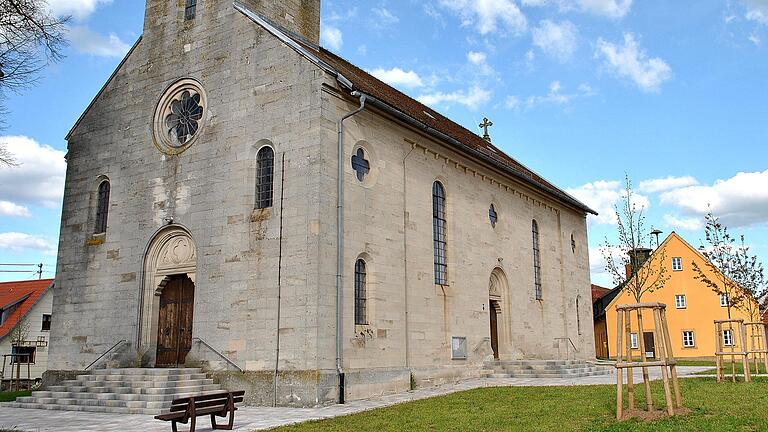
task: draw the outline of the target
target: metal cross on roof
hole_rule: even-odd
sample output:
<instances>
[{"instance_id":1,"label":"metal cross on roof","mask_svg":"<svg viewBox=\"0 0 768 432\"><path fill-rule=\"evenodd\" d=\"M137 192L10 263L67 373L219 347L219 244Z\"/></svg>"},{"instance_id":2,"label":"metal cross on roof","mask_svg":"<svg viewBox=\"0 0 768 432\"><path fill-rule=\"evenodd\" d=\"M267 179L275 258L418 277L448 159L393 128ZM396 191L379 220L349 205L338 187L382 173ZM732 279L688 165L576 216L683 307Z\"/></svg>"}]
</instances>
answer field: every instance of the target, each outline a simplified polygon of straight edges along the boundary
<instances>
[{"instance_id":1,"label":"metal cross on roof","mask_svg":"<svg viewBox=\"0 0 768 432\"><path fill-rule=\"evenodd\" d=\"M483 139L484 139L489 142L491 142L491 138L488 132L488 128L494 125L493 124L487 117L483 119L483 122L478 127L483 128L484 132Z\"/></svg>"}]
</instances>

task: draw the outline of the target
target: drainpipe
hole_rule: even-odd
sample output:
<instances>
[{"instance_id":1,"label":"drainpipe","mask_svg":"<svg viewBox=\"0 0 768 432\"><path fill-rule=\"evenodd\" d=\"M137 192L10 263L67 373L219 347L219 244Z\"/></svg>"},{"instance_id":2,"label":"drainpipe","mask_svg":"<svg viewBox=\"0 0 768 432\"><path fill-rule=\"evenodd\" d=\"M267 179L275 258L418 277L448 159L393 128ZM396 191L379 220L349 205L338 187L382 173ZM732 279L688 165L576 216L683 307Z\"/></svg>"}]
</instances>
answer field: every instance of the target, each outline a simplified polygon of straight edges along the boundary
<instances>
[{"instance_id":1,"label":"drainpipe","mask_svg":"<svg viewBox=\"0 0 768 432\"><path fill-rule=\"evenodd\" d=\"M360 107L354 111L347 114L338 122L338 167L337 190L337 263L336 286L336 365L339 382L339 404L345 403L345 389L343 365L342 359L343 355L343 281L344 259L343 246L344 248L344 175L344 121L349 118L365 110L366 95L356 91L352 92L352 97L359 97L360 103Z\"/></svg>"}]
</instances>

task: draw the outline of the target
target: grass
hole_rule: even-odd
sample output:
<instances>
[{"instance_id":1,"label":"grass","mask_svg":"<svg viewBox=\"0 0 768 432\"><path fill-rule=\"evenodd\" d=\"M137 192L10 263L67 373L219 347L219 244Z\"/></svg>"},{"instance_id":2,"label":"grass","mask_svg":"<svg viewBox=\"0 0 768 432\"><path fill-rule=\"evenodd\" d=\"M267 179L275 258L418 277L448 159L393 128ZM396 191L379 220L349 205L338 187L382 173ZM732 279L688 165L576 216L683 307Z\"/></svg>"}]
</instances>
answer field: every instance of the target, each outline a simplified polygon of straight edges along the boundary
<instances>
[{"instance_id":1,"label":"grass","mask_svg":"<svg viewBox=\"0 0 768 432\"><path fill-rule=\"evenodd\" d=\"M677 364L681 366L711 366L712 369L696 373L698 375L711 375L716 374L716 365L714 360L678 360ZM726 376L732 373L732 364L729 357L725 357L724 361L724 365ZM743 375L743 363L737 359L735 363L737 375ZM759 369L759 373L763 374L767 374L764 362L762 360L758 363ZM750 359L749 364L750 371L753 375L755 372L754 361Z\"/></svg>"},{"instance_id":2,"label":"grass","mask_svg":"<svg viewBox=\"0 0 768 432\"><path fill-rule=\"evenodd\" d=\"M17 391L15 392L0 392L0 402L11 402L15 401L17 397L22 397L31 396L32 391Z\"/></svg>"},{"instance_id":3,"label":"grass","mask_svg":"<svg viewBox=\"0 0 768 432\"><path fill-rule=\"evenodd\" d=\"M582 431L627 432L682 431L768 431L768 379L758 378L752 383L716 383L713 378L680 379L684 405L691 411L688 415L647 422L636 420L617 422L615 418L615 386L547 387L515 387L478 389L394 406L348 416L279 428L277 432L315 432L338 431L373 432L400 431L553 431L561 432ZM658 408L665 407L661 383L653 382L654 400ZM643 386L635 386L638 406L644 406Z\"/></svg>"}]
</instances>

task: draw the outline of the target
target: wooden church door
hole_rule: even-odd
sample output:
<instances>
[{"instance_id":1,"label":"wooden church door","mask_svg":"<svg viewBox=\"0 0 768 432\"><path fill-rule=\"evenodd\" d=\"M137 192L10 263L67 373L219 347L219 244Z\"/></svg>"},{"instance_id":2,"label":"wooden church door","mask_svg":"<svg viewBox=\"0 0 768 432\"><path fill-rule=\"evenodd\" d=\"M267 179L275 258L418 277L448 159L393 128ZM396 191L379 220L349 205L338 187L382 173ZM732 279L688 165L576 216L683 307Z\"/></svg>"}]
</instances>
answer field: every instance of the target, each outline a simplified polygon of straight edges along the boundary
<instances>
[{"instance_id":1,"label":"wooden church door","mask_svg":"<svg viewBox=\"0 0 768 432\"><path fill-rule=\"evenodd\" d=\"M494 359L499 359L498 338L498 319L495 301L490 301L490 323L491 345L493 353Z\"/></svg>"},{"instance_id":2,"label":"wooden church door","mask_svg":"<svg viewBox=\"0 0 768 432\"><path fill-rule=\"evenodd\" d=\"M187 355L191 348L194 299L194 283L184 274L183 276L173 276L166 285L160 297L160 304L157 345L156 367L177 367L184 364Z\"/></svg>"}]
</instances>

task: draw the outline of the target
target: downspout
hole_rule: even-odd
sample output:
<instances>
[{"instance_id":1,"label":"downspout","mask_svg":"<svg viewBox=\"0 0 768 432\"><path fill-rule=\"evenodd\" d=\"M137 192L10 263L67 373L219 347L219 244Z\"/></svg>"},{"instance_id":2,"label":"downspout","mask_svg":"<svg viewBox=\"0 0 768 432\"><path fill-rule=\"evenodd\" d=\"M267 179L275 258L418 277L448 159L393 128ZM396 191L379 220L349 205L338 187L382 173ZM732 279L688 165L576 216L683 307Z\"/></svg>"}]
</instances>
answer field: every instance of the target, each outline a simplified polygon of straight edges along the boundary
<instances>
[{"instance_id":1,"label":"downspout","mask_svg":"<svg viewBox=\"0 0 768 432\"><path fill-rule=\"evenodd\" d=\"M404 282L404 297L405 319L404 325L405 329L405 367L410 371L410 347L409 316L408 264L408 260L407 223L408 219L407 204L407 160L416 147L413 143L410 149L403 159L402 163L403 167L403 260Z\"/></svg>"},{"instance_id":2,"label":"downspout","mask_svg":"<svg viewBox=\"0 0 768 432\"><path fill-rule=\"evenodd\" d=\"M337 263L336 286L336 365L339 383L339 404L345 403L345 389L343 365L343 285L344 255L343 251L344 243L344 154L344 121L349 118L365 110L366 95L355 91L351 95L360 98L360 107L341 118L338 123L338 167L337 190Z\"/></svg>"}]
</instances>

